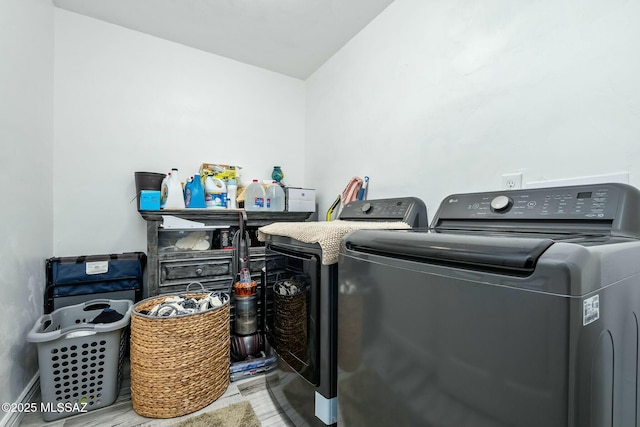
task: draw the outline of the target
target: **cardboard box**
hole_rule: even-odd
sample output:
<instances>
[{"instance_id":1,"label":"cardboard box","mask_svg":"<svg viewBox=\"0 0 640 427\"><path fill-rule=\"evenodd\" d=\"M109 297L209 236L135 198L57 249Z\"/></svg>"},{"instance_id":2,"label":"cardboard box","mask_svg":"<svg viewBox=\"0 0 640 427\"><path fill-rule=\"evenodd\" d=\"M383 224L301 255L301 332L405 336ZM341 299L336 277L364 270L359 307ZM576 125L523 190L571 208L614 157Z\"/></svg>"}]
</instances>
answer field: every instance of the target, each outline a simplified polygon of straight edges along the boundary
<instances>
[{"instance_id":1,"label":"cardboard box","mask_svg":"<svg viewBox=\"0 0 640 427\"><path fill-rule=\"evenodd\" d=\"M141 190L140 195L140 210L160 210L160 202L161 192L153 190Z\"/></svg>"},{"instance_id":2,"label":"cardboard box","mask_svg":"<svg viewBox=\"0 0 640 427\"><path fill-rule=\"evenodd\" d=\"M316 189L310 189L294 187L285 187L286 211L293 212L315 212L316 208Z\"/></svg>"},{"instance_id":3,"label":"cardboard box","mask_svg":"<svg viewBox=\"0 0 640 427\"><path fill-rule=\"evenodd\" d=\"M199 173L202 180L206 179L206 178L211 171L213 173L213 177L224 180L234 179L238 180L239 170L242 168L238 166L219 164L203 163L200 167Z\"/></svg>"}]
</instances>

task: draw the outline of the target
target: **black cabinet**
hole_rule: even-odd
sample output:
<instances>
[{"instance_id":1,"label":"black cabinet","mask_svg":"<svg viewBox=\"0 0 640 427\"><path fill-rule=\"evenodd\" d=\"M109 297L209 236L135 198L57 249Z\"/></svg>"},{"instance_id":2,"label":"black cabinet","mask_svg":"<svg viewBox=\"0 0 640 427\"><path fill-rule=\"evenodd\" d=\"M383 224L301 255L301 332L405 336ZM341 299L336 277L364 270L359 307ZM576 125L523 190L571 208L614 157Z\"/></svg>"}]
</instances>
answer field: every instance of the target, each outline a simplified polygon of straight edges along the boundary
<instances>
[{"instance_id":1,"label":"black cabinet","mask_svg":"<svg viewBox=\"0 0 640 427\"><path fill-rule=\"evenodd\" d=\"M147 285L144 290L144 297L183 292L189 283L200 282L207 290L222 290L229 291L236 275L236 250L232 243L234 234L239 227L242 210L192 209L178 210L138 211L147 223ZM300 222L308 220L313 213L309 212L260 212L248 211L246 227L251 236L250 265L252 277L259 282L261 270L265 263L264 244L257 240L257 228L276 222ZM201 228L163 228L163 216L170 216L203 224ZM192 287L194 291L200 288Z\"/></svg>"}]
</instances>

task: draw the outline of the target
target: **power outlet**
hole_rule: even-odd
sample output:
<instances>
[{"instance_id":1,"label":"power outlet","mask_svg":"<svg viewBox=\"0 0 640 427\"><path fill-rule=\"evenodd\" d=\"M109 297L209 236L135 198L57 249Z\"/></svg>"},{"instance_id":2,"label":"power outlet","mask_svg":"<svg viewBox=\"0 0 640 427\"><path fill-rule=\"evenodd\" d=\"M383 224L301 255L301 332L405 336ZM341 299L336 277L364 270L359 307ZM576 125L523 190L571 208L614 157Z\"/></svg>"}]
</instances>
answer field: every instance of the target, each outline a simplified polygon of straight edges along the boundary
<instances>
[{"instance_id":1,"label":"power outlet","mask_svg":"<svg viewBox=\"0 0 640 427\"><path fill-rule=\"evenodd\" d=\"M501 178L501 189L510 190L521 189L522 187L523 175L521 172L504 174L503 174Z\"/></svg>"}]
</instances>

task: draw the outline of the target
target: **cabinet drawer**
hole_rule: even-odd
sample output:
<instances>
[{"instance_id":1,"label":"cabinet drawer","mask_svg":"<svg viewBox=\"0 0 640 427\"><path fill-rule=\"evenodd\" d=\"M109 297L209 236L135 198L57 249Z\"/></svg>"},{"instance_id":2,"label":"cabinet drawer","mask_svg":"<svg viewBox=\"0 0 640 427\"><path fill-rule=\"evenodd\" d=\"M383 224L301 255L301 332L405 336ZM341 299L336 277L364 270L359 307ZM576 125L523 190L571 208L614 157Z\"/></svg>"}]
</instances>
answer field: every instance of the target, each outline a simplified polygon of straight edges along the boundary
<instances>
[{"instance_id":1,"label":"cabinet drawer","mask_svg":"<svg viewBox=\"0 0 640 427\"><path fill-rule=\"evenodd\" d=\"M212 279L219 276L224 276L231 277L233 273L233 255L234 251L218 251L215 253L208 253L206 257L192 257L176 259L175 258L161 259L159 263L160 277L160 284L167 283L190 281L200 281L206 279Z\"/></svg>"}]
</instances>

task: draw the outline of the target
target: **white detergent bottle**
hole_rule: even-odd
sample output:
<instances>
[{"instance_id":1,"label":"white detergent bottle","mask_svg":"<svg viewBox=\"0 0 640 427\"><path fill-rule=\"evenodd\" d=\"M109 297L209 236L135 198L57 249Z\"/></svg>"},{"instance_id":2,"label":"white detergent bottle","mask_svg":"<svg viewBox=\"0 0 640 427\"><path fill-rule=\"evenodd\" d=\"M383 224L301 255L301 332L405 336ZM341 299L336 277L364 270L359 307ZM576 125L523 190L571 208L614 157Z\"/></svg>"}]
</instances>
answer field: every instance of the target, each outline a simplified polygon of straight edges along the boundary
<instances>
[{"instance_id":1,"label":"white detergent bottle","mask_svg":"<svg viewBox=\"0 0 640 427\"><path fill-rule=\"evenodd\" d=\"M166 201L164 205L164 209L185 209L184 195L182 185L179 176L178 169L173 168L171 172L170 176L167 180L167 192Z\"/></svg>"},{"instance_id":2,"label":"white detergent bottle","mask_svg":"<svg viewBox=\"0 0 640 427\"><path fill-rule=\"evenodd\" d=\"M285 209L285 195L284 191L280 185L274 180L265 191L265 209L269 211L278 212L283 212Z\"/></svg>"},{"instance_id":3,"label":"white detergent bottle","mask_svg":"<svg viewBox=\"0 0 640 427\"><path fill-rule=\"evenodd\" d=\"M247 211L260 211L264 210L265 193L264 189L257 179L254 179L251 184L249 184L245 190L244 201L244 209Z\"/></svg>"},{"instance_id":4,"label":"white detergent bottle","mask_svg":"<svg viewBox=\"0 0 640 427\"><path fill-rule=\"evenodd\" d=\"M227 196L226 185L222 179L214 178L212 174L210 174L205 181L205 204L206 208L216 208L214 209L226 208L227 200Z\"/></svg>"},{"instance_id":5,"label":"white detergent bottle","mask_svg":"<svg viewBox=\"0 0 640 427\"><path fill-rule=\"evenodd\" d=\"M237 208L237 204L236 200L237 196L237 184L236 180L232 178L228 181L227 186L227 208L231 209L235 209Z\"/></svg>"}]
</instances>

